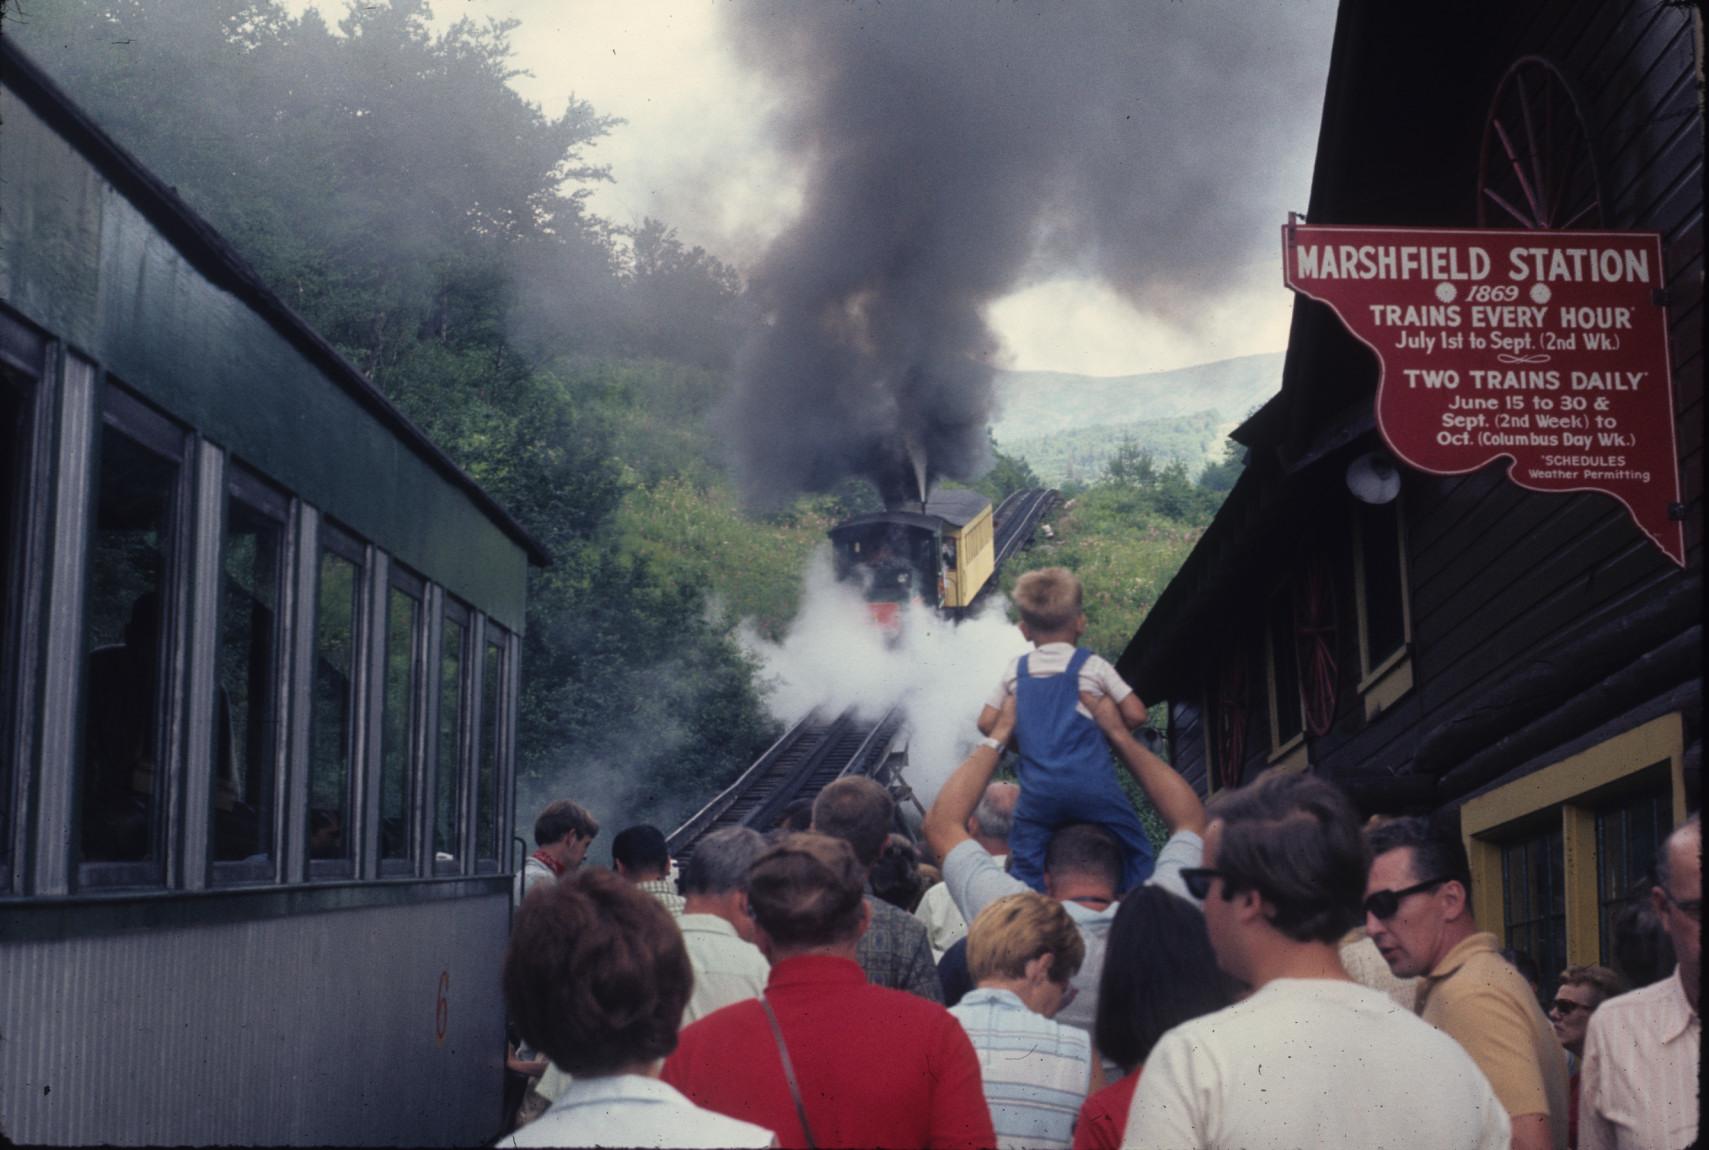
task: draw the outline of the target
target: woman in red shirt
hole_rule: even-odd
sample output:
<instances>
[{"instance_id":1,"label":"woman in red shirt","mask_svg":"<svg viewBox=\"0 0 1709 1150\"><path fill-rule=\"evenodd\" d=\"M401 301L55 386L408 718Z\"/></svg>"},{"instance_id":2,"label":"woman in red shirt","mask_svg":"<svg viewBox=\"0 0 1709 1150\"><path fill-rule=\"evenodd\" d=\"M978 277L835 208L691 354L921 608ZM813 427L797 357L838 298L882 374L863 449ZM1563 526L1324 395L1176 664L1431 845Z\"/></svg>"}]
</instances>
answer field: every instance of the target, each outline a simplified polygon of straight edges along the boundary
<instances>
[{"instance_id":1,"label":"woman in red shirt","mask_svg":"<svg viewBox=\"0 0 1709 1150\"><path fill-rule=\"evenodd\" d=\"M1191 903L1157 886L1142 886L1124 896L1107 940L1094 1031L1096 1049L1124 1070L1123 1078L1087 1098L1080 1111L1074 1135L1073 1150L1114 1150L1121 1146L1130 1104L1147 1056L1162 1034L1183 1022L1225 1008L1235 1000L1233 980L1218 969L1201 911Z\"/></svg>"}]
</instances>

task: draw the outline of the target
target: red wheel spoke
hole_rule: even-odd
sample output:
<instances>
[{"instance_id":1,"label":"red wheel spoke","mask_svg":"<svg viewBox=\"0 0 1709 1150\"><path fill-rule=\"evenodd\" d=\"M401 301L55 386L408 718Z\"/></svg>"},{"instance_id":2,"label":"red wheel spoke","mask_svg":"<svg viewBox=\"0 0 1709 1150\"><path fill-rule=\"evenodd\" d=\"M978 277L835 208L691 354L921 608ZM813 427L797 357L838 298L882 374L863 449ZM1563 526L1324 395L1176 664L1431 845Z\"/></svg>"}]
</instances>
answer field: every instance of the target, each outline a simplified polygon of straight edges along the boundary
<instances>
[{"instance_id":1,"label":"red wheel spoke","mask_svg":"<svg viewBox=\"0 0 1709 1150\"><path fill-rule=\"evenodd\" d=\"M1540 226L1538 222L1532 218L1525 215L1505 198L1493 189L1485 187L1484 195L1503 209L1516 221L1529 229L1536 229Z\"/></svg>"},{"instance_id":2,"label":"red wheel spoke","mask_svg":"<svg viewBox=\"0 0 1709 1150\"><path fill-rule=\"evenodd\" d=\"M1542 215L1538 206L1536 196L1527 179L1520 160L1514 149L1506 131L1499 119L1493 121L1493 126L1508 158L1511 168L1532 211L1532 227L1542 227ZM1513 212L1516 218L1524 218ZM1504 208L1509 206L1502 200Z\"/></svg>"},{"instance_id":3,"label":"red wheel spoke","mask_svg":"<svg viewBox=\"0 0 1709 1150\"><path fill-rule=\"evenodd\" d=\"M1592 198L1577 212L1560 226L1562 230L1570 229L1581 220L1585 219L1588 214L1600 209L1600 199Z\"/></svg>"},{"instance_id":4,"label":"red wheel spoke","mask_svg":"<svg viewBox=\"0 0 1709 1150\"><path fill-rule=\"evenodd\" d=\"M1551 227L1551 206L1546 197L1546 185L1542 168L1543 160L1543 149L1539 146L1532 115L1530 100L1522 74L1515 77L1518 98L1532 170L1532 182L1525 187L1529 196L1531 186L1535 186L1537 198L1531 199L1541 228ZM1545 100L1548 91L1545 87Z\"/></svg>"},{"instance_id":5,"label":"red wheel spoke","mask_svg":"<svg viewBox=\"0 0 1709 1150\"><path fill-rule=\"evenodd\" d=\"M1563 211L1570 202L1568 194L1573 173L1577 170L1582 149L1582 142L1576 133L1569 131L1565 133L1569 150L1566 154L1566 161L1557 168L1552 202L1560 206ZM1562 223L1561 228L1570 227L1570 224Z\"/></svg>"}]
</instances>

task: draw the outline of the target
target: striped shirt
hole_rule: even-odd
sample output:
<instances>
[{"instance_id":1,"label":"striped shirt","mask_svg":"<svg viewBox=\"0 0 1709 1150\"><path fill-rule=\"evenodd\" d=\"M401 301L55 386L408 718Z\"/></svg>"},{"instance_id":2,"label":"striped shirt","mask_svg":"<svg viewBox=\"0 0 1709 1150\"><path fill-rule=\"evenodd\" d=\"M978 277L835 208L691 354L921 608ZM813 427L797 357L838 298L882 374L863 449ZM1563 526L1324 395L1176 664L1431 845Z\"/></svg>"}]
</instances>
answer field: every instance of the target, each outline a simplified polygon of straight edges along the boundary
<instances>
[{"instance_id":1,"label":"striped shirt","mask_svg":"<svg viewBox=\"0 0 1709 1150\"><path fill-rule=\"evenodd\" d=\"M1010 990L978 987L949 1009L966 1031L979 1058L985 1095L1001 1150L1021 1147L1068 1148L1072 1145L1073 1125L1088 1092L1091 1072L1091 1043L1085 1031L1056 1022L1032 1011Z\"/></svg>"},{"instance_id":2,"label":"striped shirt","mask_svg":"<svg viewBox=\"0 0 1709 1150\"><path fill-rule=\"evenodd\" d=\"M1589 1019L1580 1079L1579 1144L1582 1150L1674 1150L1696 1144L1699 1123L1698 1074L1701 1050L1701 1019L1689 1005L1677 966L1670 978L1604 1002Z\"/></svg>"}]
</instances>

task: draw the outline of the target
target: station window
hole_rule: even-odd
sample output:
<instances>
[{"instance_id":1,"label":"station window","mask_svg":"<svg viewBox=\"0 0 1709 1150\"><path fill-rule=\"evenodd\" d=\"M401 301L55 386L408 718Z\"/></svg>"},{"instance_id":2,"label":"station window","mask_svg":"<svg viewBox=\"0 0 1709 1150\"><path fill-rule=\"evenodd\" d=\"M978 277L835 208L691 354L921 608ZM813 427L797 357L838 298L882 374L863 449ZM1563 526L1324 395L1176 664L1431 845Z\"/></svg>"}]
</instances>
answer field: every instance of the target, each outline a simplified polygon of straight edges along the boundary
<instances>
[{"instance_id":1,"label":"station window","mask_svg":"<svg viewBox=\"0 0 1709 1150\"><path fill-rule=\"evenodd\" d=\"M476 785L475 827L477 860L496 860L499 764L506 693L503 689L504 654L502 634L489 622L483 661L480 753Z\"/></svg>"},{"instance_id":2,"label":"station window","mask_svg":"<svg viewBox=\"0 0 1709 1150\"><path fill-rule=\"evenodd\" d=\"M171 756L168 741L172 692L167 681L182 517L185 432L114 386L105 388L94 518L89 555L90 584L79 797L80 882L86 886L151 884L164 880L164 800Z\"/></svg>"},{"instance_id":3,"label":"station window","mask_svg":"<svg viewBox=\"0 0 1709 1150\"><path fill-rule=\"evenodd\" d=\"M1505 844L1501 849L1504 936L1508 946L1526 952L1535 962L1546 991L1552 991L1554 978L1567 966L1566 915L1563 832L1559 823L1538 834Z\"/></svg>"},{"instance_id":4,"label":"station window","mask_svg":"<svg viewBox=\"0 0 1709 1150\"><path fill-rule=\"evenodd\" d=\"M356 697L363 617L364 553L360 542L329 525L322 524L310 717L308 847L312 875L329 877L351 872L352 771L358 730Z\"/></svg>"},{"instance_id":5,"label":"station window","mask_svg":"<svg viewBox=\"0 0 1709 1150\"><path fill-rule=\"evenodd\" d=\"M1265 612L1266 633L1268 705L1271 735L1270 761L1287 769L1301 769L1305 766L1304 729L1304 712L1296 650L1297 643L1292 598L1289 588L1285 587L1271 597Z\"/></svg>"},{"instance_id":6,"label":"station window","mask_svg":"<svg viewBox=\"0 0 1709 1150\"><path fill-rule=\"evenodd\" d=\"M1611 923L1616 913L1640 891L1658 845L1687 814L1684 781L1684 734L1680 713L1661 716L1465 802L1460 819L1473 872L1474 913L1491 930L1498 923L1508 945L1530 952L1546 982L1568 964L1612 963Z\"/></svg>"},{"instance_id":7,"label":"station window","mask_svg":"<svg viewBox=\"0 0 1709 1150\"><path fill-rule=\"evenodd\" d=\"M1654 883L1654 862L1659 848L1672 828L1670 797L1665 789L1652 784L1650 790L1611 803L1596 812L1595 836L1598 864L1598 925L1601 954L1612 955L1612 925L1619 913L1632 902L1648 897L1648 888Z\"/></svg>"},{"instance_id":8,"label":"station window","mask_svg":"<svg viewBox=\"0 0 1709 1150\"><path fill-rule=\"evenodd\" d=\"M1364 699L1367 719L1374 718L1413 687L1410 653L1411 628L1404 534L1398 499L1384 504L1353 503L1354 563L1360 666L1359 690Z\"/></svg>"},{"instance_id":9,"label":"station window","mask_svg":"<svg viewBox=\"0 0 1709 1150\"><path fill-rule=\"evenodd\" d=\"M390 571L387 606L385 674L382 705L379 832L382 870L400 871L399 862L408 863L417 837L411 814L417 766L421 752L419 702L425 656L422 628L424 618L422 581L394 565Z\"/></svg>"},{"instance_id":10,"label":"station window","mask_svg":"<svg viewBox=\"0 0 1709 1150\"><path fill-rule=\"evenodd\" d=\"M281 745L280 684L289 499L261 480L234 466L228 478L221 563L221 599L215 713L216 736L212 801L212 836L216 880L264 880L276 877L277 779Z\"/></svg>"},{"instance_id":11,"label":"station window","mask_svg":"<svg viewBox=\"0 0 1709 1150\"><path fill-rule=\"evenodd\" d=\"M456 873L463 854L463 822L460 816L460 786L469 701L467 688L470 617L468 610L447 598L444 607L439 656L438 705L433 812L433 845L436 871Z\"/></svg>"}]
</instances>

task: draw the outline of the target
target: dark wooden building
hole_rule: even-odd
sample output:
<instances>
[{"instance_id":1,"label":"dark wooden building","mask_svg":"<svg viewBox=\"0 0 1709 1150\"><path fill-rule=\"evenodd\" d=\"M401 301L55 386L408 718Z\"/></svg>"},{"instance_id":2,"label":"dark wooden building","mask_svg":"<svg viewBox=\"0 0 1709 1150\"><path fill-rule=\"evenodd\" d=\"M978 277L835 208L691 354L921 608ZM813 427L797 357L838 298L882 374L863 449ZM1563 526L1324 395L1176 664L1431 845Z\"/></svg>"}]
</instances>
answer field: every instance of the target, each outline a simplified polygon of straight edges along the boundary
<instances>
[{"instance_id":1,"label":"dark wooden building","mask_svg":"<svg viewBox=\"0 0 1709 1150\"><path fill-rule=\"evenodd\" d=\"M1507 480L1505 460L1463 476L1435 476L1401 468L1398 496L1373 504L1350 493L1348 464L1383 447L1372 415L1378 363L1324 305L1297 300L1280 393L1233 434L1248 450L1248 465L1217 517L1124 653L1118 668L1146 699L1168 699L1173 762L1208 793L1271 769L1311 771L1345 786L1368 812L1456 811L1473 861L1478 920L1536 958L1547 976L1569 962L1606 961L1610 916L1642 883L1658 840L1698 804L1701 751L1703 132L1702 20L1692 5L1651 0L1396 4L1343 2L1336 30L1308 217L1313 224L1467 227L1565 226L1653 231L1662 235L1687 561L1683 569L1665 556L1606 494L1535 494ZM1542 191L1531 205L1512 188L1503 132Z\"/></svg>"}]
</instances>

